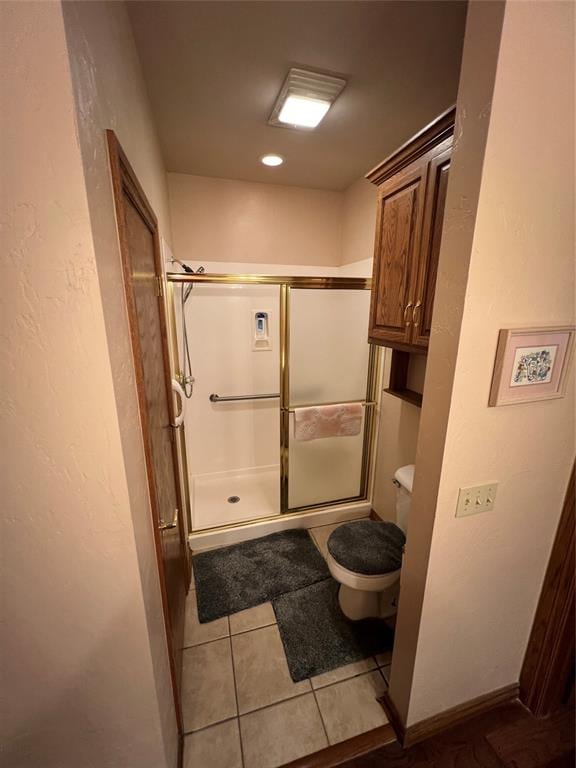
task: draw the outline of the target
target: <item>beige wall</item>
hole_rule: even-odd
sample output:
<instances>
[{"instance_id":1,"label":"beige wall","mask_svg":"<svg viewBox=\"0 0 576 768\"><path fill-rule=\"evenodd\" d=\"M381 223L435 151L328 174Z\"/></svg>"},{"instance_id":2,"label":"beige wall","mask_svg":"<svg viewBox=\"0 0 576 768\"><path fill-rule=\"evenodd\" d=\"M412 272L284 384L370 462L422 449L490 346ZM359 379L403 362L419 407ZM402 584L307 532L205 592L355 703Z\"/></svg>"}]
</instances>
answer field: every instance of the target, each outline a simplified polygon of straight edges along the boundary
<instances>
[{"instance_id":1,"label":"beige wall","mask_svg":"<svg viewBox=\"0 0 576 768\"><path fill-rule=\"evenodd\" d=\"M8 703L2 715L4 759L11 768L116 767L136 764L153 768L176 765L162 723L145 594L159 591L152 570L143 573L135 537L100 284L76 125L63 19L60 3L1 3L2 38L2 317L3 435L3 504L3 636L2 641L3 693Z\"/></svg>"},{"instance_id":2,"label":"beige wall","mask_svg":"<svg viewBox=\"0 0 576 768\"><path fill-rule=\"evenodd\" d=\"M422 520L437 491L436 511L412 685L408 703L402 680L407 654L403 647L392 671L391 692L411 724L488 692L517 682L574 455L574 365L565 399L495 408L487 406L498 332L503 327L574 323L574 179L565 169L574 168L573 4L509 2L506 6L491 112L489 108L489 52L497 36L497 25L486 18L497 11L481 1L470 6L458 107L457 145L450 184L440 264L439 311L435 313L432 344L426 383L426 398L418 447L414 507L416 520ZM485 482L499 482L495 509L491 513L455 519L458 488ZM418 626L409 618L419 569L413 566L421 538L409 542L407 579L399 613L397 646ZM477 210L471 183L482 163ZM452 384L452 396L447 421L443 401ZM465 286L465 297L459 334L459 300ZM440 395L433 414L431 401L434 393ZM442 451L441 470L436 478L438 458ZM485 155L482 150L489 116Z\"/></svg>"},{"instance_id":3,"label":"beige wall","mask_svg":"<svg viewBox=\"0 0 576 768\"><path fill-rule=\"evenodd\" d=\"M161 605L138 409L131 360L131 347L125 307L122 273L110 180L105 134L107 127L114 130L158 218L160 231L167 241L171 241L166 178L125 5L121 2L66 2L63 6L77 116L77 126L84 167L86 187L113 382L135 540L160 712L168 762L173 763L176 758L176 727Z\"/></svg>"},{"instance_id":4,"label":"beige wall","mask_svg":"<svg viewBox=\"0 0 576 768\"><path fill-rule=\"evenodd\" d=\"M383 392L381 396L380 414L372 507L382 519L395 521L396 511L396 489L392 482L395 471L402 466L415 463L421 409L390 394ZM418 364L418 374L409 384L409 388L422 392L426 361L423 356L414 355ZM383 357L383 389L387 389L389 382L392 350L386 348L382 350Z\"/></svg>"},{"instance_id":5,"label":"beige wall","mask_svg":"<svg viewBox=\"0 0 576 768\"><path fill-rule=\"evenodd\" d=\"M342 249L341 264L344 265L368 259L372 259L373 255L376 221L377 201L377 187L362 177L352 184L343 194L342 233Z\"/></svg>"},{"instance_id":6,"label":"beige wall","mask_svg":"<svg viewBox=\"0 0 576 768\"><path fill-rule=\"evenodd\" d=\"M176 258L182 260L337 266L341 263L342 243L342 193L336 192L170 173L168 179L173 232L173 248Z\"/></svg>"},{"instance_id":7,"label":"beige wall","mask_svg":"<svg viewBox=\"0 0 576 768\"><path fill-rule=\"evenodd\" d=\"M73 74L79 125L84 156L91 152L85 161L88 173L99 174L102 182L104 143L103 133L106 128L114 130L156 214L163 237L170 243L171 236L166 175L162 157L130 24L124 2L87 2L66 0L63 4L66 30Z\"/></svg>"}]
</instances>

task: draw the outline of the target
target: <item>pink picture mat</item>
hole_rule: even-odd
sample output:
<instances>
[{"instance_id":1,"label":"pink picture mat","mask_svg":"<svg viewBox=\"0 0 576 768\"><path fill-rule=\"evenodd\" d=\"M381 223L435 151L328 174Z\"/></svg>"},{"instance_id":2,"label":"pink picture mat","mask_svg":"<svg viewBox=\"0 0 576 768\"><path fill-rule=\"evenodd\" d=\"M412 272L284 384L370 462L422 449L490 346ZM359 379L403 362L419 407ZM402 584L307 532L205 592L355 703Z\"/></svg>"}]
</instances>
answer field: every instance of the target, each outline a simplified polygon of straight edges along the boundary
<instances>
[{"instance_id":1,"label":"pink picture mat","mask_svg":"<svg viewBox=\"0 0 576 768\"><path fill-rule=\"evenodd\" d=\"M489 405L501 405L562 397L566 371L569 363L575 328L569 327L550 329L509 329L500 331L496 362ZM550 382L521 386L511 386L512 369L516 350L520 347L554 346L557 348Z\"/></svg>"}]
</instances>

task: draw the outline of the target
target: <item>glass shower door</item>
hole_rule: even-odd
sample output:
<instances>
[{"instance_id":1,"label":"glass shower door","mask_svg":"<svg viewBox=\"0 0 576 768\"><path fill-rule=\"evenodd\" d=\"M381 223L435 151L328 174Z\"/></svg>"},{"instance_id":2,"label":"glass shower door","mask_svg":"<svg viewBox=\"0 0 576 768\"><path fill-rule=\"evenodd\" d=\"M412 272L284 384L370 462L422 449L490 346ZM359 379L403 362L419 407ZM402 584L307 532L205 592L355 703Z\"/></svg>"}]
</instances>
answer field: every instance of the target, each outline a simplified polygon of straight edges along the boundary
<instances>
[{"instance_id":1,"label":"glass shower door","mask_svg":"<svg viewBox=\"0 0 576 768\"><path fill-rule=\"evenodd\" d=\"M376 353L367 342L370 290L339 288L301 288L293 286L289 290L287 373L283 382L288 392L288 406L283 413L285 437L287 444L287 487L283 497L289 511L337 502L364 498L366 493L368 456L373 417L374 375ZM296 439L294 430L295 410L302 407L344 403L353 402L362 404L362 423L359 435L326 437L309 440Z\"/></svg>"}]
</instances>

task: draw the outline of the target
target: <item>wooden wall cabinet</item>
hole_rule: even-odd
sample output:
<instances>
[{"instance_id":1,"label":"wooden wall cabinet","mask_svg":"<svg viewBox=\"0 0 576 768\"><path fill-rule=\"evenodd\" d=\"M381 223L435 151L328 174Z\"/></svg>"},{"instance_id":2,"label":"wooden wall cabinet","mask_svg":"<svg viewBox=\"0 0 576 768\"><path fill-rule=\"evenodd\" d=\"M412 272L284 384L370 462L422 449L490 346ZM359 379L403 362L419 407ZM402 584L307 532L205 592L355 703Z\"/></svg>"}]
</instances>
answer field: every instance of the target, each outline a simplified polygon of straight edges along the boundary
<instances>
[{"instance_id":1,"label":"wooden wall cabinet","mask_svg":"<svg viewBox=\"0 0 576 768\"><path fill-rule=\"evenodd\" d=\"M366 178L378 186L378 205L369 332L369 342L403 351L426 353L429 340L443 219L453 137L455 108L451 108L368 174Z\"/></svg>"}]
</instances>

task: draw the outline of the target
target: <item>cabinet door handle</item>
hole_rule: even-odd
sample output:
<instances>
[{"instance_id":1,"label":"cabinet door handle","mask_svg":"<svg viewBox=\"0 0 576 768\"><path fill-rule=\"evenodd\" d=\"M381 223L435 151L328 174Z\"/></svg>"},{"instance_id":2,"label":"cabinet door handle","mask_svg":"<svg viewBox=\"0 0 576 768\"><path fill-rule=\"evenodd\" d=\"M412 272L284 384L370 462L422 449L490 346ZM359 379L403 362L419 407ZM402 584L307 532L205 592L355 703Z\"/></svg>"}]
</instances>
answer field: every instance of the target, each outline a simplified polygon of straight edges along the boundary
<instances>
[{"instance_id":1,"label":"cabinet door handle","mask_svg":"<svg viewBox=\"0 0 576 768\"><path fill-rule=\"evenodd\" d=\"M409 320L407 320L407 315L409 310L412 306L412 302L409 302L406 306L404 310L404 313L403 318L407 327L411 324Z\"/></svg>"},{"instance_id":2,"label":"cabinet door handle","mask_svg":"<svg viewBox=\"0 0 576 768\"><path fill-rule=\"evenodd\" d=\"M414 306L413 312L412 315L412 321L415 327L417 327L420 321L415 318L419 317L419 311L422 305L422 304L421 300L418 300Z\"/></svg>"}]
</instances>

